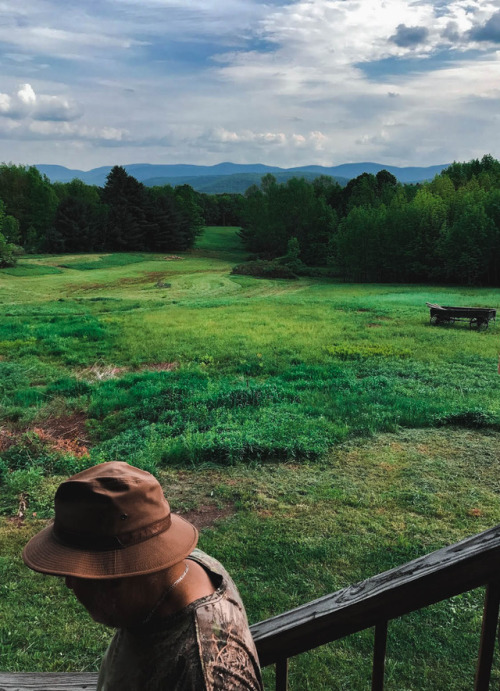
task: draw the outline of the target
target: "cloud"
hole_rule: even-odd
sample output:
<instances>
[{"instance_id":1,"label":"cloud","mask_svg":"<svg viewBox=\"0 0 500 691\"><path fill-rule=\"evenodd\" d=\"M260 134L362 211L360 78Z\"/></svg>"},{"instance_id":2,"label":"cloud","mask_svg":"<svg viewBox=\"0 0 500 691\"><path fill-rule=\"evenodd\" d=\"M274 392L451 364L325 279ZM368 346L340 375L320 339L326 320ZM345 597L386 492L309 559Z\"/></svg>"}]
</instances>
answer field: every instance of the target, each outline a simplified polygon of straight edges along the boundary
<instances>
[{"instance_id":1,"label":"cloud","mask_svg":"<svg viewBox=\"0 0 500 691\"><path fill-rule=\"evenodd\" d=\"M473 40L481 42L485 42L500 43L500 10L492 15L484 25L476 27L469 32L469 37Z\"/></svg>"},{"instance_id":2,"label":"cloud","mask_svg":"<svg viewBox=\"0 0 500 691\"><path fill-rule=\"evenodd\" d=\"M202 139L210 139L213 143L235 144L244 145L250 143L261 147L278 146L284 147L288 146L301 147L306 145L310 148L320 151L324 148L330 138L321 131L311 131L307 133L261 132L256 132L251 130L229 131L223 128L215 128L208 133L204 133L199 137Z\"/></svg>"},{"instance_id":3,"label":"cloud","mask_svg":"<svg viewBox=\"0 0 500 691\"><path fill-rule=\"evenodd\" d=\"M429 35L429 30L423 26L407 26L403 24L399 24L396 29L396 33L390 37L391 41L400 47L410 48L426 42Z\"/></svg>"},{"instance_id":4,"label":"cloud","mask_svg":"<svg viewBox=\"0 0 500 691\"><path fill-rule=\"evenodd\" d=\"M442 37L446 39L452 43L458 43L460 39L460 33L458 23L454 21L450 21L446 26L442 32Z\"/></svg>"},{"instance_id":5,"label":"cloud","mask_svg":"<svg viewBox=\"0 0 500 691\"><path fill-rule=\"evenodd\" d=\"M19 101L29 107L36 105L36 96L34 91L30 84L23 84L20 88L17 94Z\"/></svg>"},{"instance_id":6,"label":"cloud","mask_svg":"<svg viewBox=\"0 0 500 691\"><path fill-rule=\"evenodd\" d=\"M213 129L208 135L209 139L213 142L240 144L253 143L265 146L272 145L282 145L286 143L287 139L286 135L282 132L257 132L249 130L242 130L238 132L234 131L229 131L222 127ZM205 138L205 133L202 138Z\"/></svg>"},{"instance_id":7,"label":"cloud","mask_svg":"<svg viewBox=\"0 0 500 691\"><path fill-rule=\"evenodd\" d=\"M29 83L21 85L14 94L0 93L0 115L16 120L22 120L26 118L44 121L71 121L79 118L83 112L83 107L74 100L61 96L47 95L43 94L37 95Z\"/></svg>"},{"instance_id":8,"label":"cloud","mask_svg":"<svg viewBox=\"0 0 500 691\"><path fill-rule=\"evenodd\" d=\"M71 121L80 118L83 113L83 107L79 104L67 98L58 96L51 96L41 95L38 99L33 115L34 120L61 121Z\"/></svg>"},{"instance_id":9,"label":"cloud","mask_svg":"<svg viewBox=\"0 0 500 691\"><path fill-rule=\"evenodd\" d=\"M97 68L99 62L104 60L108 64L134 58L148 57L148 47L153 46L153 52L169 49L173 41L186 46L197 42L213 44L213 54L225 47L233 47L253 38L253 28L268 10L267 4L253 0L228 0L222 3L196 0L186 3L179 0L110 0L100 3L64 3L60 0L24 0L17 8L9 7L9 3L0 3L0 43L12 53L25 54L45 59L49 57L78 64L93 65Z\"/></svg>"},{"instance_id":10,"label":"cloud","mask_svg":"<svg viewBox=\"0 0 500 691\"><path fill-rule=\"evenodd\" d=\"M58 139L80 139L105 142L123 142L128 136L128 131L110 127L99 128L71 123L47 122L34 122L29 125L29 130L33 135L45 137L49 136Z\"/></svg>"},{"instance_id":11,"label":"cloud","mask_svg":"<svg viewBox=\"0 0 500 691\"><path fill-rule=\"evenodd\" d=\"M109 127L92 127L75 123L51 121L11 121L7 120L0 122L0 137L26 141L57 141L90 142L104 146L111 146L126 143L131 136L127 130Z\"/></svg>"}]
</instances>

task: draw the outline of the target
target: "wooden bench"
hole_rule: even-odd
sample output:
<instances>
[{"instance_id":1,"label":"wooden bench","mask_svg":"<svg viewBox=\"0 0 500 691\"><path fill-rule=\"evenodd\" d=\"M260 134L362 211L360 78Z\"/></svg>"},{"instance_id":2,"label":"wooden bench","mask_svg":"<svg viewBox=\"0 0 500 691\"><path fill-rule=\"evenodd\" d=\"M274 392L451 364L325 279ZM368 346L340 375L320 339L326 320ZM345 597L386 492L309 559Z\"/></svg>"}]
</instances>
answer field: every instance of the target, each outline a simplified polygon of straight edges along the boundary
<instances>
[{"instance_id":1,"label":"wooden bench","mask_svg":"<svg viewBox=\"0 0 500 691\"><path fill-rule=\"evenodd\" d=\"M497 629L500 600L500 525L494 528L422 557L252 626L251 630L258 650L262 666L276 664L276 691L285 691L288 685L288 658L359 631L375 626L372 684L372 691L383 690L385 654L389 620L481 586L487 586L478 661L475 676L468 686L476 691L488 691ZM10 674L0 673L0 691L74 691L95 688L97 677L96 673L52 673Z\"/></svg>"}]
</instances>

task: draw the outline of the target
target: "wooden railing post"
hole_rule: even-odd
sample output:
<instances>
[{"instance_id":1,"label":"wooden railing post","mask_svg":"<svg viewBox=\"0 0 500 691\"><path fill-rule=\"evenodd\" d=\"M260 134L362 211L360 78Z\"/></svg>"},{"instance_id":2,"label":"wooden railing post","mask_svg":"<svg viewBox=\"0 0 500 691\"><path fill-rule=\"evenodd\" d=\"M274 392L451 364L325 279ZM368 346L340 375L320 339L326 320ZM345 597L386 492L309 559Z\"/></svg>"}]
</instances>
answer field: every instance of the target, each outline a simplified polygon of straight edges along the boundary
<instances>
[{"instance_id":1,"label":"wooden railing post","mask_svg":"<svg viewBox=\"0 0 500 691\"><path fill-rule=\"evenodd\" d=\"M276 663L276 691L288 691L288 658L281 658Z\"/></svg>"},{"instance_id":2,"label":"wooden railing post","mask_svg":"<svg viewBox=\"0 0 500 691\"><path fill-rule=\"evenodd\" d=\"M387 642L388 622L384 621L376 625L375 630L374 653L373 658L372 681L372 691L383 691L384 685L385 659Z\"/></svg>"},{"instance_id":3,"label":"wooden railing post","mask_svg":"<svg viewBox=\"0 0 500 691\"><path fill-rule=\"evenodd\" d=\"M500 603L500 582L489 583L486 590L479 654L474 689L476 691L488 691L489 688L494 649L496 641Z\"/></svg>"}]
</instances>

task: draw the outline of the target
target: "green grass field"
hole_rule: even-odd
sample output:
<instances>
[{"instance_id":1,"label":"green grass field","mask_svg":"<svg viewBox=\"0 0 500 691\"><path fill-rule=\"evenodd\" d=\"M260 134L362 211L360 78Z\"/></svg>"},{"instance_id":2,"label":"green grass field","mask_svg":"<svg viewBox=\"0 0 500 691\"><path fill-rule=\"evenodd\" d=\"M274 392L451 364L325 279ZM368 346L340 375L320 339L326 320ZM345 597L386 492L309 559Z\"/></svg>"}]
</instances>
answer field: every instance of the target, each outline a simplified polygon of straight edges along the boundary
<instances>
[{"instance_id":1,"label":"green grass field","mask_svg":"<svg viewBox=\"0 0 500 691\"><path fill-rule=\"evenodd\" d=\"M230 275L231 267L245 259L235 229L208 228L193 251L176 255L83 255L24 258L15 270L0 270L0 514L0 657L2 670L95 670L110 633L89 621L58 580L29 573L18 557L23 544L50 516L52 496L61 478L98 461L122 459L157 473L176 511L215 518L202 530L200 545L227 565L241 589L251 622L265 618L500 523L500 378L497 372L499 327L477 332L460 323L448 328L431 327L425 302L497 307L500 290L435 286L353 285L324 279L270 280ZM480 630L482 592L474 592L394 622L390 629L387 667L388 689L471 689ZM369 685L373 632L365 632L292 660L291 689L366 689ZM27 503L22 520L16 519L21 501ZM498 687L500 669L497 659L494 676Z\"/></svg>"}]
</instances>

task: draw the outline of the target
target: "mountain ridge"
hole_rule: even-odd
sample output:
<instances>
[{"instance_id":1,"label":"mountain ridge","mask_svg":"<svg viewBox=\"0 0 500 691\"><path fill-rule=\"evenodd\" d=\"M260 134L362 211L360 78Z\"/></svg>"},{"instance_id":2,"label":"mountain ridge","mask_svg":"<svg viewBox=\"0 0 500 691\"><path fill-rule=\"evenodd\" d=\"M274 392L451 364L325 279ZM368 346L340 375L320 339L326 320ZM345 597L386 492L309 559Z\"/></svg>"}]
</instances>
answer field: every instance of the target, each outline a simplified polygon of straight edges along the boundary
<instances>
[{"instance_id":1,"label":"mountain ridge","mask_svg":"<svg viewBox=\"0 0 500 691\"><path fill-rule=\"evenodd\" d=\"M373 162L347 163L329 167L312 165L284 168L262 164L236 164L229 162L222 162L212 166L200 166L192 164L157 164L139 163L123 165L128 173L148 186L169 184L176 185L189 184L198 191L210 193L243 192L251 185L260 182L260 177L268 173L275 174L278 180L283 181L298 174L310 180L320 175L325 175L335 178L342 184L364 173L375 174L381 170L386 170L395 176L401 183L417 183L432 179L450 164L443 164L425 167L412 166L408 167L389 166ZM88 184L103 186L112 166L104 166L85 171L52 164L35 164L36 168L53 182L68 182L76 178Z\"/></svg>"}]
</instances>

